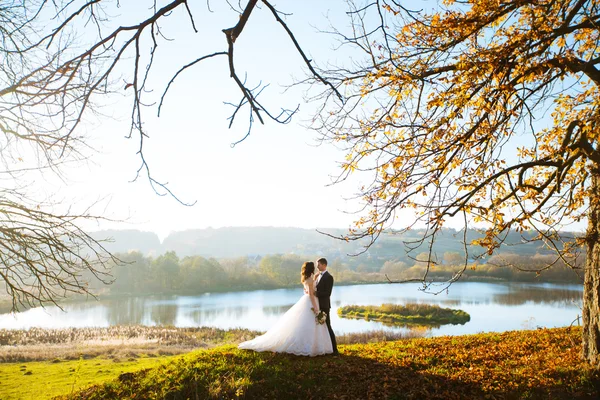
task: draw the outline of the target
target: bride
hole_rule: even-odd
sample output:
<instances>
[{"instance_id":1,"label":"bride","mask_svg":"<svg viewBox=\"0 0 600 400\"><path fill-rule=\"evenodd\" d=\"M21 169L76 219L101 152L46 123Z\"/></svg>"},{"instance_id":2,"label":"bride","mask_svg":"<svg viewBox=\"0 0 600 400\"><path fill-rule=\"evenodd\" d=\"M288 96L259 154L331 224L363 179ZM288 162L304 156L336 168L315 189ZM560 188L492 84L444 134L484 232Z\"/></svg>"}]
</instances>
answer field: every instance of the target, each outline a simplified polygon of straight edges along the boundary
<instances>
[{"instance_id":1,"label":"bride","mask_svg":"<svg viewBox=\"0 0 600 400\"><path fill-rule=\"evenodd\" d=\"M305 293L296 304L291 307L272 328L264 334L253 339L239 344L240 349L277 352L308 356L314 356L333 353L332 345L326 324L318 323L316 317L319 312L318 300L314 294L315 266L313 262L305 262L302 267L301 274L301 280L303 284Z\"/></svg>"}]
</instances>

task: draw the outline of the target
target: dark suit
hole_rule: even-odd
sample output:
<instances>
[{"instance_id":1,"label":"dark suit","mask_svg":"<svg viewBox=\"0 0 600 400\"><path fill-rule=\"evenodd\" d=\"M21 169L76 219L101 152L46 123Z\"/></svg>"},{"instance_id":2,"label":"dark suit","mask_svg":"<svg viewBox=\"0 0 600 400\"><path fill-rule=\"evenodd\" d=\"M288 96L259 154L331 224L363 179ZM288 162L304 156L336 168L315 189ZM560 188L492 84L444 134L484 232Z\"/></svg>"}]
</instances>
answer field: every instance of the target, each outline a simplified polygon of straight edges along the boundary
<instances>
[{"instance_id":1,"label":"dark suit","mask_svg":"<svg viewBox=\"0 0 600 400\"><path fill-rule=\"evenodd\" d=\"M319 309L327 313L326 323L332 343L333 353L338 355L337 345L335 335L331 327L330 316L331 305L330 298L334 282L332 275L325 271L322 275L316 287L315 295L317 296L319 304Z\"/></svg>"}]
</instances>

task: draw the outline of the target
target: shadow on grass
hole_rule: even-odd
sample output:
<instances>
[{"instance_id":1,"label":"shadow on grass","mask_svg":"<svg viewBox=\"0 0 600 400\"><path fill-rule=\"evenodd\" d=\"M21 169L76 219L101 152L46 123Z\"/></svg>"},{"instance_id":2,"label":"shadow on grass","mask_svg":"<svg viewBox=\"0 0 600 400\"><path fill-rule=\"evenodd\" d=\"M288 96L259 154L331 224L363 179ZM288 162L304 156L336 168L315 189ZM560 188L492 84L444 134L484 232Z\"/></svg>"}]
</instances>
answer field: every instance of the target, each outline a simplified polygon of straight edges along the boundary
<instances>
[{"instance_id":1,"label":"shadow on grass","mask_svg":"<svg viewBox=\"0 0 600 400\"><path fill-rule=\"evenodd\" d=\"M210 352L200 352L161 367L133 374L122 375L119 380L86 390L71 397L79 399L135 398L154 399L229 399L233 398L256 399L504 399L540 398L545 399L588 399L597 398L597 376L586 381L572 372L556 373L555 379L546 386L528 378L515 377L508 382L495 382L493 372L479 381L464 368L459 371L460 379L448 377L458 372L445 370L441 362L437 371L435 361L405 363L402 367L391 362L380 362L364 354L358 356L349 354L337 356L303 357L291 355L242 351L229 347Z\"/></svg>"},{"instance_id":2,"label":"shadow on grass","mask_svg":"<svg viewBox=\"0 0 600 400\"><path fill-rule=\"evenodd\" d=\"M286 360L279 357L273 357L265 361L264 367L253 372L252 377L255 382L246 392L246 398L256 399L263 398L277 399L281 398L306 399L314 398L323 399L439 399L468 398L482 398L486 395L480 388L473 384L450 380L443 377L426 374L412 368L400 367L357 356L341 355L339 357L325 356L310 360L299 357L290 357ZM288 369L293 364L289 374L273 375L273 371Z\"/></svg>"},{"instance_id":3,"label":"shadow on grass","mask_svg":"<svg viewBox=\"0 0 600 400\"><path fill-rule=\"evenodd\" d=\"M254 370L250 376L254 383L245 391L246 399L312 399L482 399L486 398L503 399L543 398L550 399L598 399L598 381L583 383L579 391L568 391L564 385L527 387L527 381L517 387L495 388L486 388L476 382L454 379L424 371L429 365L412 364L408 367L395 365L353 355L325 356L309 359L305 357L271 355L267 355L261 368ZM574 377L558 374L555 382L560 382Z\"/></svg>"}]
</instances>

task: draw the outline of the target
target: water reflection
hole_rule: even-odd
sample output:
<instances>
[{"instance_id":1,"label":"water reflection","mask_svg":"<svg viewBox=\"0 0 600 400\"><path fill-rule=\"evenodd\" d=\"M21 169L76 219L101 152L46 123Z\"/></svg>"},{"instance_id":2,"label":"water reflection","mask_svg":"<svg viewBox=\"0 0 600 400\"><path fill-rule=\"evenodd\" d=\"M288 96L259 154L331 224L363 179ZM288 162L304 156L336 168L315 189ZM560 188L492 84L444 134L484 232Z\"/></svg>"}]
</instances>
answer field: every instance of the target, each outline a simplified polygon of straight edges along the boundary
<instances>
[{"instance_id":1,"label":"water reflection","mask_svg":"<svg viewBox=\"0 0 600 400\"><path fill-rule=\"evenodd\" d=\"M234 306L236 307L231 307L216 309L218 308L200 309L193 309L184 313L185 317L195 322L194 326L202 326L211 325L212 322L220 320L229 319L237 320L242 318L249 312L249 308L244 306Z\"/></svg>"},{"instance_id":2,"label":"water reflection","mask_svg":"<svg viewBox=\"0 0 600 400\"><path fill-rule=\"evenodd\" d=\"M363 318L352 316L345 316L344 318L348 319L352 319L363 320L369 322L379 323L383 326L391 328L399 328L404 330L409 331L417 329L421 331L425 330L426 331L433 329L438 329L442 327L442 324L436 323L432 323L425 325L418 323L411 323L407 322L401 323L370 319L368 318ZM460 324L464 326L464 323Z\"/></svg>"},{"instance_id":3,"label":"water reflection","mask_svg":"<svg viewBox=\"0 0 600 400\"><path fill-rule=\"evenodd\" d=\"M542 287L530 286L532 287L518 288L519 289L512 288L506 293L496 293L493 297L493 302L504 305L520 305L528 303L539 304L551 304L557 307L568 307L574 304L581 304L582 300L582 291L565 288L553 288L552 290Z\"/></svg>"},{"instance_id":4,"label":"water reflection","mask_svg":"<svg viewBox=\"0 0 600 400\"><path fill-rule=\"evenodd\" d=\"M447 292L434 295L422 292L419 284L378 284L335 287L332 296L332 326L338 334L376 330L402 331L409 328L395 326L391 327L376 321L341 319L337 314L337 307L348 305L368 305L420 303L435 304L444 307L462 309L471 315L471 321L463 325L447 325L431 328L430 335L446 335L510 330L541 326L549 327L569 325L579 315L583 287L576 285L460 282L451 286ZM16 314L0 314L0 327L17 329L35 326L53 328L122 325L128 324L190 326L213 326L226 329L239 327L265 331L303 295L302 288L292 289L265 290L229 293L204 294L196 296L154 296L112 299L65 304L65 313L54 307L32 309Z\"/></svg>"},{"instance_id":5,"label":"water reflection","mask_svg":"<svg viewBox=\"0 0 600 400\"><path fill-rule=\"evenodd\" d=\"M150 306L150 318L153 325L176 325L177 318L178 312L178 305L174 304L155 304Z\"/></svg>"},{"instance_id":6,"label":"water reflection","mask_svg":"<svg viewBox=\"0 0 600 400\"><path fill-rule=\"evenodd\" d=\"M277 306L264 306L263 305L262 310L265 315L274 315L278 316L288 311L294 304L287 304L289 305Z\"/></svg>"},{"instance_id":7,"label":"water reflection","mask_svg":"<svg viewBox=\"0 0 600 400\"><path fill-rule=\"evenodd\" d=\"M421 304L419 303L444 305L446 307L458 306L464 303L464 301L460 299L456 299L444 297L440 297L440 295L430 294L426 293L425 292L426 296L414 297L404 296L406 297L390 297L383 299L382 304Z\"/></svg>"},{"instance_id":8,"label":"water reflection","mask_svg":"<svg viewBox=\"0 0 600 400\"><path fill-rule=\"evenodd\" d=\"M102 302L106 310L106 318L109 325L124 325L143 324L147 306L148 298L138 297L115 300L111 302ZM92 305L87 301L86 303L76 304L69 308L68 312L86 312L84 311Z\"/></svg>"},{"instance_id":9,"label":"water reflection","mask_svg":"<svg viewBox=\"0 0 600 400\"><path fill-rule=\"evenodd\" d=\"M197 326L201 326L206 325L204 322L203 314L202 310L194 310L186 313L187 318L193 321Z\"/></svg>"}]
</instances>

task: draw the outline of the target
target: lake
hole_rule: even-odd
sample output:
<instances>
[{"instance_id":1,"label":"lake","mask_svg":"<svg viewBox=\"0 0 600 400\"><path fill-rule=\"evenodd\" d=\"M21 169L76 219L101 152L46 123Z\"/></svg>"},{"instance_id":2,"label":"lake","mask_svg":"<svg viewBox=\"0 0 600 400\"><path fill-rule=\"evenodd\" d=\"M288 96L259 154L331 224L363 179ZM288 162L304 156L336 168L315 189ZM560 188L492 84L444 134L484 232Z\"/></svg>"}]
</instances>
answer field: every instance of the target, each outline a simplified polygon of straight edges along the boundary
<instances>
[{"instance_id":1,"label":"lake","mask_svg":"<svg viewBox=\"0 0 600 400\"><path fill-rule=\"evenodd\" d=\"M350 304L367 305L418 303L436 304L442 307L462 309L470 314L471 321L463 325L449 325L433 328L428 332L428 336L455 335L483 332L569 326L581 313L582 285L549 284L458 282L440 294L434 295L419 290L421 284L381 284L338 286L334 287L332 298L332 326L337 334L383 329L388 330L406 330L386 326L380 323L339 318L336 313L337 307ZM64 312L56 307L36 308L15 314L0 314L0 328L15 329L26 329L32 327L55 328L78 327L104 327L114 325L138 324L147 325L172 325L180 327L212 326L222 328L239 327L264 331L274 324L276 320L300 298L303 292L301 287L295 289L285 289L205 294L194 296L151 296L87 301L63 305Z\"/></svg>"}]
</instances>

